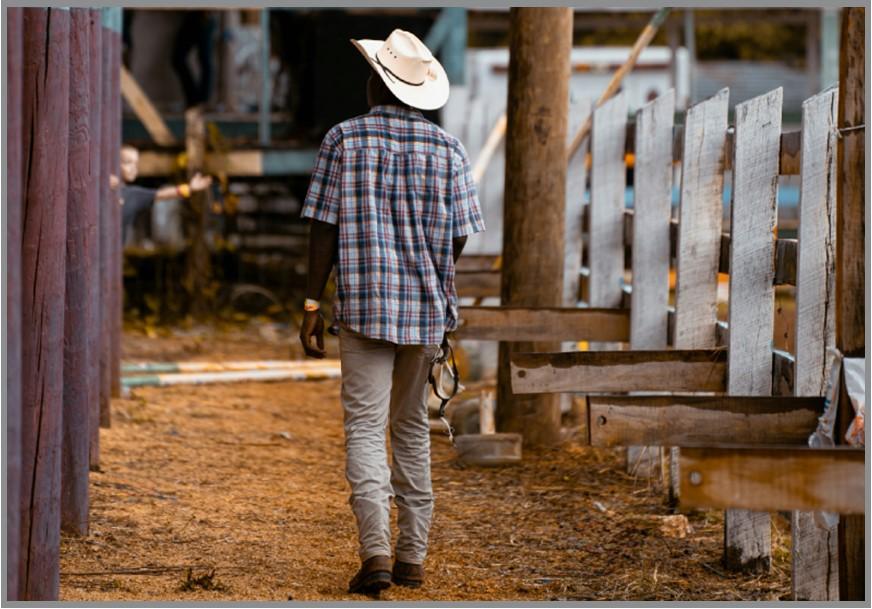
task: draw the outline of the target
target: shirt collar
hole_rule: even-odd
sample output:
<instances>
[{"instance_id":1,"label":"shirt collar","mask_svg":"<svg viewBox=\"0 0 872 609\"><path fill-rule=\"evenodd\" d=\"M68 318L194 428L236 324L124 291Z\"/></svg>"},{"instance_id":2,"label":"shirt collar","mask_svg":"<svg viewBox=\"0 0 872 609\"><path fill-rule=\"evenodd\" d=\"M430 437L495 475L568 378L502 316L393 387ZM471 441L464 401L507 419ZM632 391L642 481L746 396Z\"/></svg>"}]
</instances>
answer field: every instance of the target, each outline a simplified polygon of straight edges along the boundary
<instances>
[{"instance_id":1,"label":"shirt collar","mask_svg":"<svg viewBox=\"0 0 872 609\"><path fill-rule=\"evenodd\" d=\"M372 114L378 114L403 117L408 118L418 118L424 116L419 110L409 107L405 107L392 104L381 104L372 107L369 112Z\"/></svg>"}]
</instances>

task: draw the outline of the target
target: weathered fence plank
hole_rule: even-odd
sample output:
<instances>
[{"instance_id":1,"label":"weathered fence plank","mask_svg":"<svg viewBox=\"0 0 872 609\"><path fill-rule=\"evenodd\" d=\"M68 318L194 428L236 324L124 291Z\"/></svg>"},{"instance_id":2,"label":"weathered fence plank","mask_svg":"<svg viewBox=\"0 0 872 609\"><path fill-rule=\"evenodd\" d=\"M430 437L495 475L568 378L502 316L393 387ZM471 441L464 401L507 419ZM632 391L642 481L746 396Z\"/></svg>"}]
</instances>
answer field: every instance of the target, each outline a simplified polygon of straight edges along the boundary
<instances>
[{"instance_id":1,"label":"weathered fence plank","mask_svg":"<svg viewBox=\"0 0 872 609\"><path fill-rule=\"evenodd\" d=\"M89 338L91 334L91 270L95 263L92 233L95 227L97 210L91 177L90 88L90 66L89 43L90 14L88 9L72 8L70 12L69 69L69 118L68 189L66 217L65 309L63 363L63 443L61 477L61 526L64 531L76 535L86 535L88 531L89 428L91 396L89 382Z\"/></svg>"},{"instance_id":2,"label":"weathered fence plank","mask_svg":"<svg viewBox=\"0 0 872 609\"><path fill-rule=\"evenodd\" d=\"M21 257L22 235L22 105L23 17L21 8L9 7L6 11L7 80L6 85L7 112L6 117L6 230L5 234L7 279L6 286L6 320L5 337L6 371L5 375L6 431L5 443L6 475L5 501L6 505L6 577L7 600L19 600L19 576L21 549L21 484L22 378L21 374L22 320L21 304L22 294Z\"/></svg>"},{"instance_id":3,"label":"weathered fence plank","mask_svg":"<svg viewBox=\"0 0 872 609\"><path fill-rule=\"evenodd\" d=\"M590 428L591 446L623 446L637 444L665 444L676 447L712 444L803 444L816 427L818 417L823 413L824 398L733 397L723 396L589 396L588 401L591 424Z\"/></svg>"},{"instance_id":4,"label":"weathered fence plank","mask_svg":"<svg viewBox=\"0 0 872 609\"><path fill-rule=\"evenodd\" d=\"M777 218L778 153L780 141L782 89L777 89L736 106L733 200L731 208L731 229L729 307L729 360L728 391L729 395L772 395L772 341L774 318L774 282L775 229ZM725 515L725 563L728 569L747 571L767 571L770 565L771 547L770 519L768 513L753 513L742 510L728 510Z\"/></svg>"},{"instance_id":5,"label":"weathered fence plank","mask_svg":"<svg viewBox=\"0 0 872 609\"><path fill-rule=\"evenodd\" d=\"M799 396L818 396L824 394L831 363L829 351L835 344L835 247L835 215L837 90L830 90L803 102L798 247L796 281L796 318L794 383L793 394ZM795 600L838 601L838 537L836 528L829 530L819 527L811 512L793 512L791 517L792 593Z\"/></svg>"},{"instance_id":6,"label":"weathered fence plank","mask_svg":"<svg viewBox=\"0 0 872 609\"><path fill-rule=\"evenodd\" d=\"M725 88L712 97L688 109L686 113L682 155L682 164L676 256L675 313L672 328L672 346L683 349L705 349L717 346L716 328L717 316L717 284L722 226L724 175L729 90ZM663 455L664 474L668 472L669 502L675 506L679 499L678 448L673 448Z\"/></svg>"},{"instance_id":7,"label":"weathered fence plank","mask_svg":"<svg viewBox=\"0 0 872 609\"><path fill-rule=\"evenodd\" d=\"M622 293L621 288L624 268L623 221L626 174L623 148L627 119L627 101L625 93L620 93L594 111L592 134L591 198L589 242L590 294L589 305L595 307L615 308L620 307Z\"/></svg>"},{"instance_id":8,"label":"weathered fence plank","mask_svg":"<svg viewBox=\"0 0 872 609\"><path fill-rule=\"evenodd\" d=\"M632 276L630 345L632 349L665 349L668 342L668 315L672 182L672 138L675 100L675 89L671 89L638 111L635 126L637 154L634 169L634 204L632 228ZM660 448L653 446L627 446L627 464L629 473L652 476L660 465Z\"/></svg>"},{"instance_id":9,"label":"weathered fence plank","mask_svg":"<svg viewBox=\"0 0 872 609\"><path fill-rule=\"evenodd\" d=\"M679 211L677 266L676 271L676 309L673 344L678 348L710 348L715 346L715 323L717 319L717 278L723 210L724 155L728 107L728 89L723 89L715 96L688 109L685 121L685 135Z\"/></svg>"},{"instance_id":10,"label":"weathered fence plank","mask_svg":"<svg viewBox=\"0 0 872 609\"><path fill-rule=\"evenodd\" d=\"M576 153L568 159L567 170L565 224L564 245L565 249L564 270L564 284L563 305L568 306L577 306L579 298L580 272L582 262L584 201L587 174L586 157L590 141L586 138ZM590 104L588 100L580 100L570 107L570 123L566 133L570 139L578 127L588 119L590 112Z\"/></svg>"},{"instance_id":11,"label":"weathered fence plank","mask_svg":"<svg viewBox=\"0 0 872 609\"><path fill-rule=\"evenodd\" d=\"M116 192L114 196L115 204L111 206L112 212L112 244L113 249L111 282L110 291L112 308L110 312L111 320L110 367L111 393L113 397L121 397L121 375L120 371L123 306L123 286L122 267L123 263L122 242L122 226L120 200L120 192ZM111 106L107 109L103 111L110 115L111 137L111 169L113 174L120 177L121 117L122 106L120 88L121 51L121 7L114 7L108 10L115 11L112 19L113 27L108 30L111 50L110 61L110 84Z\"/></svg>"},{"instance_id":12,"label":"weathered fence plank","mask_svg":"<svg viewBox=\"0 0 872 609\"><path fill-rule=\"evenodd\" d=\"M101 160L102 140L102 24L100 9L90 9L89 22L89 85L90 97L89 120L91 140L89 169L95 216L89 239L92 249L93 261L88 279L90 310L88 346L89 418L89 469L99 469L100 381L101 293L101 232L100 219L102 215L103 192Z\"/></svg>"},{"instance_id":13,"label":"weathered fence plank","mask_svg":"<svg viewBox=\"0 0 872 609\"><path fill-rule=\"evenodd\" d=\"M585 340L626 342L629 334L629 311L620 309L558 308L488 307L460 307L460 326L454 334L458 339L469 340L540 341L574 341Z\"/></svg>"},{"instance_id":14,"label":"weathered fence plank","mask_svg":"<svg viewBox=\"0 0 872 609\"><path fill-rule=\"evenodd\" d=\"M763 512L798 509L832 511L848 514L862 514L865 506L864 479L864 451L850 448L823 449L775 447L771 448L684 448L681 455L682 486L681 490L682 502L692 507L727 508L733 506Z\"/></svg>"},{"instance_id":15,"label":"weathered fence plank","mask_svg":"<svg viewBox=\"0 0 872 609\"><path fill-rule=\"evenodd\" d=\"M62 440L64 310L68 138L70 15L68 10L58 9L27 8L24 12L24 50L22 104L23 110L24 200L22 247L22 305L22 460L21 569L19 583L22 600L57 600L59 590L60 484Z\"/></svg>"},{"instance_id":16,"label":"weathered fence plank","mask_svg":"<svg viewBox=\"0 0 872 609\"><path fill-rule=\"evenodd\" d=\"M594 392L617 392L638 391L661 392L721 392L725 391L726 353L722 350L667 350L663 351L599 351L552 353L519 353L512 356L512 388L515 393Z\"/></svg>"},{"instance_id":17,"label":"weathered fence plank","mask_svg":"<svg viewBox=\"0 0 872 609\"><path fill-rule=\"evenodd\" d=\"M483 298L488 297L500 297L500 289L501 275L499 270L480 271L466 270L458 270L455 274L455 286L458 293L459 297Z\"/></svg>"}]
</instances>

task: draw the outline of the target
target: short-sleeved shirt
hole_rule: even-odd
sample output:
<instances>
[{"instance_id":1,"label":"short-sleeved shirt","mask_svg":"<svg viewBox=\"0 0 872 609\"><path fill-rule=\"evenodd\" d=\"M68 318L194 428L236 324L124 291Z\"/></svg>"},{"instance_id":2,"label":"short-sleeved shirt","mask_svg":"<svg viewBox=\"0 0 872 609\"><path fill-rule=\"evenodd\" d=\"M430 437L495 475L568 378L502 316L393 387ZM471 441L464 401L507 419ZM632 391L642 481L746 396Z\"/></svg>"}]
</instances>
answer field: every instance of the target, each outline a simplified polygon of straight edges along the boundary
<instances>
[{"instance_id":1,"label":"short-sleeved shirt","mask_svg":"<svg viewBox=\"0 0 872 609\"><path fill-rule=\"evenodd\" d=\"M458 316L452 240L485 229L467 154L460 142L415 110L392 105L374 106L369 113L335 125L325 136L316 161L301 216L338 226L337 297L336 319L351 329L368 337L398 344L440 344L445 332L456 329Z\"/></svg>"}]
</instances>

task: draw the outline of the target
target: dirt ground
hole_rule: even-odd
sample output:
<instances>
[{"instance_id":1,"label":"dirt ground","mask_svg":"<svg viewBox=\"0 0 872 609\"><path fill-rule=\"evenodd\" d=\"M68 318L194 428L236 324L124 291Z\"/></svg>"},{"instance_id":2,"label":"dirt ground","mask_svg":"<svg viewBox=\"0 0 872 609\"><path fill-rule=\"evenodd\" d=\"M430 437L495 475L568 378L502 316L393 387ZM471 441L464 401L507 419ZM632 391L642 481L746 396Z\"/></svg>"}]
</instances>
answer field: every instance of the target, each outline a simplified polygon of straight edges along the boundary
<instances>
[{"instance_id":1,"label":"dirt ground","mask_svg":"<svg viewBox=\"0 0 872 609\"><path fill-rule=\"evenodd\" d=\"M338 380L141 388L113 403L112 428L101 430L101 468L91 476L91 535L62 539L61 600L356 600L345 589L357 566L356 532L347 497ZM394 587L382 593L381 600L777 600L789 594L789 533L784 517L773 517L773 566L769 574L740 576L725 573L721 567L722 517L717 511L688 514L691 531L681 538L665 526L665 493L651 482L626 475L620 452L590 449L570 440L556 450L525 452L524 464L494 470L458 465L446 436L434 433L432 460L436 503L426 585L417 591ZM198 360L287 358L291 333L266 324L241 328L164 332L128 330L123 351L126 360Z\"/></svg>"}]
</instances>

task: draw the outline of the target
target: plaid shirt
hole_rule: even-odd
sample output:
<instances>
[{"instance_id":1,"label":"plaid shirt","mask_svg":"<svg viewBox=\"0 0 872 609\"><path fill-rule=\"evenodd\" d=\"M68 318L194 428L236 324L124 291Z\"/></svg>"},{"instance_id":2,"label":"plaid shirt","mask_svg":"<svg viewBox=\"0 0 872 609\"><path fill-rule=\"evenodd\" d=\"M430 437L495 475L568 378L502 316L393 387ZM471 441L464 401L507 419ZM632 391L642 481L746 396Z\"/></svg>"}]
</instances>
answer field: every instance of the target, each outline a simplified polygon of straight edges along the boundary
<instances>
[{"instance_id":1,"label":"plaid shirt","mask_svg":"<svg viewBox=\"0 0 872 609\"><path fill-rule=\"evenodd\" d=\"M445 332L456 328L458 317L452 239L485 230L466 152L460 142L414 110L386 104L373 107L369 113L338 124L327 133L320 148L301 216L339 226L337 275L338 310L333 309L337 319L352 330L371 338L399 344L439 344Z\"/></svg>"}]
</instances>

